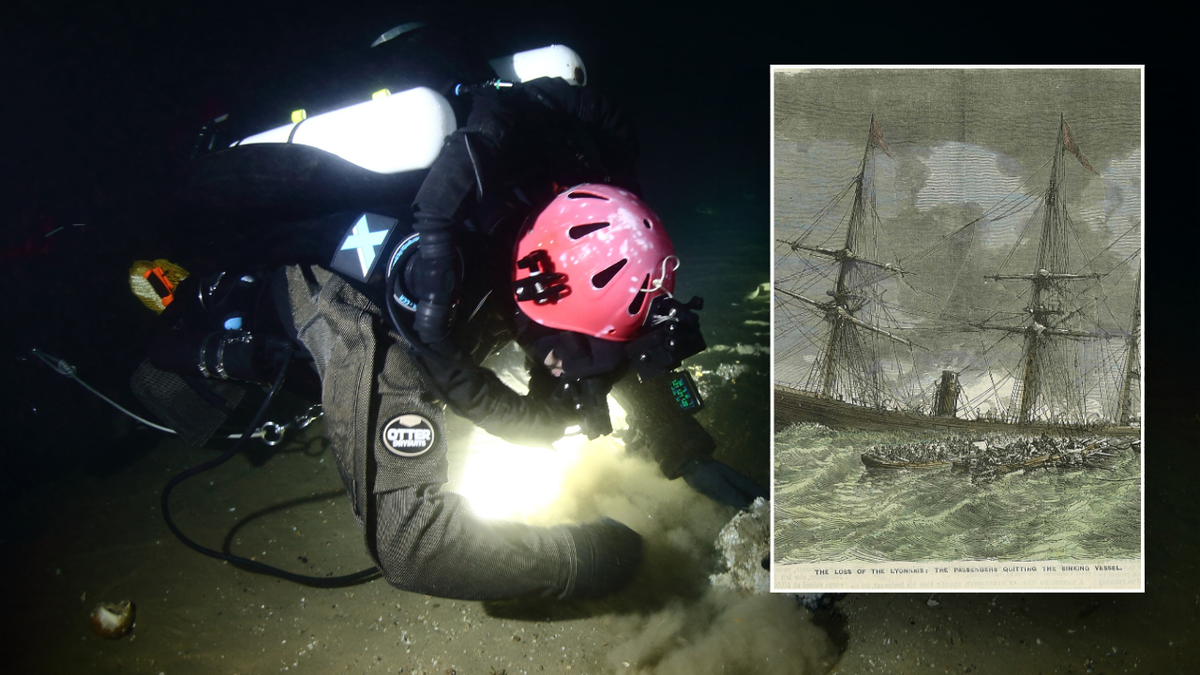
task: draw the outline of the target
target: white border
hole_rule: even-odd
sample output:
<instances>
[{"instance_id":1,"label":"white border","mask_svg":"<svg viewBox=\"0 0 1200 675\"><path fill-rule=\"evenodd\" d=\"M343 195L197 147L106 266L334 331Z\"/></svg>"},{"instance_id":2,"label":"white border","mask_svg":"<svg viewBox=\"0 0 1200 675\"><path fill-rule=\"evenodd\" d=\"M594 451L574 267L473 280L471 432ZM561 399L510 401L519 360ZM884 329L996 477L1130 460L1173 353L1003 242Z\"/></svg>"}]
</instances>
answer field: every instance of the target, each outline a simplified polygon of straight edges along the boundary
<instances>
[{"instance_id":1,"label":"white border","mask_svg":"<svg viewBox=\"0 0 1200 675\"><path fill-rule=\"evenodd\" d=\"M845 69L866 70L938 69L971 69L976 70L1009 69L1079 70L1086 69L1138 69L1140 74L1139 90L1141 223L1140 234L1140 336L1141 344L1139 369L1142 404L1141 438L1140 555L1139 560L1103 561L1088 561L1084 566L1112 563L1137 569L1138 586L1116 588L1072 586L1037 587L1005 586L1003 574L976 577L983 583L969 587L936 584L929 586L880 588L828 585L783 588L776 585L777 566L775 552L775 347L775 295L772 289L770 406L771 442L770 490L772 507L770 530L771 591L788 593L843 592L889 593L894 592L1076 592L1145 593L1146 521L1146 465L1145 442L1146 429L1145 308L1146 269L1145 166L1145 65L879 65L787 65L773 64L769 66L770 172L769 197L770 201L771 287L775 287L774 235L775 231L775 75L782 71L793 71ZM923 563L899 562L880 564L842 563L789 565L788 568L805 567L848 568L854 570L851 576L866 574L868 570L890 568L975 567L1063 566L1058 561L1006 562L978 561L940 561ZM1060 572L1058 578L1070 577L1071 572Z\"/></svg>"}]
</instances>

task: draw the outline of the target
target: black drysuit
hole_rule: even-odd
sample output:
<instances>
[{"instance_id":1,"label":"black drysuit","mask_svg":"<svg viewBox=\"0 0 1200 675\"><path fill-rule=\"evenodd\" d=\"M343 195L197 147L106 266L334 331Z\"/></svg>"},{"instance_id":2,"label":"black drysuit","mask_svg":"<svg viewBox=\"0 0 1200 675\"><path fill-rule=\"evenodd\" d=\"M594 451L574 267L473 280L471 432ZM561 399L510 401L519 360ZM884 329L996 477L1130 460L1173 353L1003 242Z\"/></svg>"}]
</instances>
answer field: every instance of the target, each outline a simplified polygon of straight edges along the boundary
<instances>
[{"instance_id":1,"label":"black drysuit","mask_svg":"<svg viewBox=\"0 0 1200 675\"><path fill-rule=\"evenodd\" d=\"M296 246L276 231L251 249L270 262L293 262L276 276L276 299L285 328L311 355L321 379L324 421L342 477L371 552L389 583L400 589L462 599L496 599L522 596L583 597L608 593L628 580L639 560L640 538L614 520L559 528L477 519L461 496L439 490L448 478L443 403L494 435L519 443L549 444L572 422L572 409L536 395L548 374L535 371L530 397L518 396L491 374L437 359L420 358L392 328L383 304L383 289L351 281L325 269L320 257L296 255ZM570 87L560 80L541 80L496 94L476 96L465 127L451 136L415 196L414 207L422 247L438 245L460 251L467 264L458 292L460 309L449 340L438 347L476 363L513 338L517 309L508 287L513 244L525 217L559 188L583 182L611 181L634 190L632 165L637 153L635 140L619 110L590 89ZM628 414L638 449L656 459L666 476L676 478L689 460L709 458L715 443L696 421L679 411L661 382L638 383L631 374L612 390ZM399 418L420 420L432 430L430 447L416 453L396 453L386 440ZM222 183L210 175L199 183Z\"/></svg>"}]
</instances>

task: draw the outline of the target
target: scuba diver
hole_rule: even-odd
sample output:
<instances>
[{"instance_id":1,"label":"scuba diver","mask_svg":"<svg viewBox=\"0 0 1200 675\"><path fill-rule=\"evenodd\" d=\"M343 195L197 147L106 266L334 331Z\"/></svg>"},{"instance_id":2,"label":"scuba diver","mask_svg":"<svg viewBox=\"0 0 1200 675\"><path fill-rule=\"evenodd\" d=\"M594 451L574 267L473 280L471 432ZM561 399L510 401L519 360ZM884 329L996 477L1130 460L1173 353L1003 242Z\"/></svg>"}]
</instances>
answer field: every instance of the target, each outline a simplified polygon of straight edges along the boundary
<instances>
[{"instance_id":1,"label":"scuba diver","mask_svg":"<svg viewBox=\"0 0 1200 675\"><path fill-rule=\"evenodd\" d=\"M627 448L655 459L664 475L741 509L767 491L712 456L716 442L687 411L700 403L690 378L673 372L683 359L705 349L697 315L703 301L682 302L672 296L679 260L659 216L641 201L633 167L639 147L624 111L589 86L579 57L554 75L495 77L445 53L445 35L420 27L406 30L407 89L384 100L425 97L428 108L451 112L431 165L384 174L365 168L352 151L335 153L303 143L304 115L268 144L248 138L198 159L180 194L180 226L188 228L199 275L153 262L140 272L166 306L147 361L134 376L134 391L145 404L195 445L207 440L254 384L270 384L294 360L287 386L322 405L325 429L369 553L392 587L441 597L480 600L520 597L591 598L612 593L627 584L641 561L641 538L634 530L611 519L549 528L479 519L461 495L442 491L448 470L444 407L510 443L547 446L575 426L590 439L612 433L607 400L610 392L628 413ZM530 391L521 396L480 363L514 340L525 351Z\"/></svg>"}]
</instances>

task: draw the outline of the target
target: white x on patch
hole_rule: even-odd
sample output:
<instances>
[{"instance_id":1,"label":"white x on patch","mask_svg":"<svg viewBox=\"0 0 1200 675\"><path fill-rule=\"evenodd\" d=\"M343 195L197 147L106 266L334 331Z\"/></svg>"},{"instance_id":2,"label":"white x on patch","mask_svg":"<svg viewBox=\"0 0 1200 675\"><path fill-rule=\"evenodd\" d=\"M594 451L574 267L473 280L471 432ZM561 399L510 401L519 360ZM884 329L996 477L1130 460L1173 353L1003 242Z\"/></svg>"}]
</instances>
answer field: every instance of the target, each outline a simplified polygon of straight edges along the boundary
<instances>
[{"instance_id":1,"label":"white x on patch","mask_svg":"<svg viewBox=\"0 0 1200 675\"><path fill-rule=\"evenodd\" d=\"M388 230L382 230L375 232L371 232L368 225L366 214L363 214L352 228L352 234L348 236L341 247L341 250L347 250L356 249L361 267L363 277L366 277L376 257L376 247L381 246L388 235Z\"/></svg>"}]
</instances>

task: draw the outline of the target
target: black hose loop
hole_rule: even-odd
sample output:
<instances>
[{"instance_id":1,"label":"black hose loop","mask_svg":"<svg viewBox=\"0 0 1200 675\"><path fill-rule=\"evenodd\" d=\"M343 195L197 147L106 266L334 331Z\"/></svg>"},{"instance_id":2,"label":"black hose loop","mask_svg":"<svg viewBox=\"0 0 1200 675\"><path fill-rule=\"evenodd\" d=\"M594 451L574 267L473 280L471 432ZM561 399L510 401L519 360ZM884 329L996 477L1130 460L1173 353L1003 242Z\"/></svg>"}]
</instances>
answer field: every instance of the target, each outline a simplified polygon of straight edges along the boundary
<instances>
[{"instance_id":1,"label":"black hose loop","mask_svg":"<svg viewBox=\"0 0 1200 675\"><path fill-rule=\"evenodd\" d=\"M283 364L268 394L245 431L232 447L217 457L188 469L172 477L164 487L160 503L164 519L168 528L185 545L203 555L228 562L247 571L269 575L313 587L329 588L349 586L375 579L381 575L379 569L374 567L347 575L332 577L319 577L292 573L273 566L239 556L223 553L203 546L184 535L171 518L169 510L169 498L173 489L185 480L221 465L238 453L257 428L271 403L280 389L290 365L294 347L288 344Z\"/></svg>"}]
</instances>

